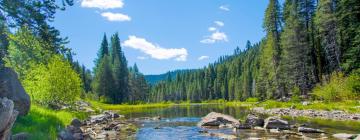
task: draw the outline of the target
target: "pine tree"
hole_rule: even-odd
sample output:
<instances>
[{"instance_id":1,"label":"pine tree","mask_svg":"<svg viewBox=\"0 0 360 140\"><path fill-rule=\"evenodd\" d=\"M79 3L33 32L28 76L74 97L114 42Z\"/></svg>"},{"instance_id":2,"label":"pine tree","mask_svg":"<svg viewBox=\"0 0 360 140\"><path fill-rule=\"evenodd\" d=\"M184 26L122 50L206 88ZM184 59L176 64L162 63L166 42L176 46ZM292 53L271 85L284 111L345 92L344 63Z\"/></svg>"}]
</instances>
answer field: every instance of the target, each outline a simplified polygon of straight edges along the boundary
<instances>
[{"instance_id":1,"label":"pine tree","mask_svg":"<svg viewBox=\"0 0 360 140\"><path fill-rule=\"evenodd\" d=\"M337 14L336 14L338 26L338 30L337 32L338 34L341 47L340 49L341 51L341 64L344 69L347 73L351 72L352 70L360 68L360 11L360 4L359 0L339 0L337 6Z\"/></svg>"},{"instance_id":2,"label":"pine tree","mask_svg":"<svg viewBox=\"0 0 360 140\"><path fill-rule=\"evenodd\" d=\"M263 79L260 80L263 82L266 93L269 96L277 98L284 95L283 84L280 79L281 72L279 72L280 58L281 55L280 36L282 28L282 19L280 11L280 5L278 0L270 0L270 1L265 13L264 28L267 33L266 38L266 42L264 48L262 48L261 61L260 69Z\"/></svg>"},{"instance_id":3,"label":"pine tree","mask_svg":"<svg viewBox=\"0 0 360 140\"><path fill-rule=\"evenodd\" d=\"M116 89L113 97L114 103L119 103L128 101L129 88L128 81L128 75L127 61L122 51L120 44L120 40L118 36L118 32L111 37L111 61L113 72L114 82L115 80L116 85Z\"/></svg>"},{"instance_id":4,"label":"pine tree","mask_svg":"<svg viewBox=\"0 0 360 140\"><path fill-rule=\"evenodd\" d=\"M321 41L321 47L322 45L324 52L325 50L325 57L327 61L327 67L326 69L330 72L334 71L338 71L341 69L340 66L340 48L337 41L337 33L336 12L336 6L337 4L335 0L320 0L318 4L315 20L315 22L319 30L319 35L318 35Z\"/></svg>"},{"instance_id":5,"label":"pine tree","mask_svg":"<svg viewBox=\"0 0 360 140\"><path fill-rule=\"evenodd\" d=\"M99 67L94 79L93 86L93 88L95 92L103 101L110 103L115 103L114 98L114 92L116 91L116 87L114 79L112 73L111 64L110 66L109 56L105 55L101 60L99 64Z\"/></svg>"},{"instance_id":6,"label":"pine tree","mask_svg":"<svg viewBox=\"0 0 360 140\"><path fill-rule=\"evenodd\" d=\"M94 74L95 72L96 74L96 71L101 60L105 55L109 55L109 47L107 39L106 34L104 34L103 39L101 43L100 49L99 50L97 54L97 60L96 58L94 62L95 62Z\"/></svg>"},{"instance_id":7,"label":"pine tree","mask_svg":"<svg viewBox=\"0 0 360 140\"><path fill-rule=\"evenodd\" d=\"M284 81L289 84L287 86L288 90L292 90L294 88L298 87L301 91L302 94L306 95L311 88L313 83L312 82L312 71L313 65L309 59L311 59L309 54L311 50L308 38L307 25L306 18L307 20L307 14L302 14L308 12L303 10L305 9L303 3L295 0L290 0L293 2L289 2L285 3L291 5L286 5L285 11L288 14L285 20L285 25L283 34L281 39L284 52L282 56L284 70L284 74L286 74Z\"/></svg>"}]
</instances>

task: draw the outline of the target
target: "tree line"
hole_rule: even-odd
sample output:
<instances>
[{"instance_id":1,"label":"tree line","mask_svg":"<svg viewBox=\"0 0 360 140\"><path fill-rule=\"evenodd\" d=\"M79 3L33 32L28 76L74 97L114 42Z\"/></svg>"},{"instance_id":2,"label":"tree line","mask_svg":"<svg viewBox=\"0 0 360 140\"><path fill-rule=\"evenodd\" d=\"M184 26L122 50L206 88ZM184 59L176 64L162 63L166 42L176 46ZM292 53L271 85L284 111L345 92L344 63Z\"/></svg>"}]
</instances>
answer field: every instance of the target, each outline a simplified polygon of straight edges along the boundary
<instances>
[{"instance_id":1,"label":"tree line","mask_svg":"<svg viewBox=\"0 0 360 140\"><path fill-rule=\"evenodd\" d=\"M349 83L356 83L351 87L351 94L358 98L360 94L359 86L360 50L360 3L356 0L287 0L281 5L278 0L270 0L265 13L263 27L266 32L266 36L258 43L252 44L248 42L244 50L236 49L233 55L221 57L217 62L202 69L185 73L179 74L174 78L169 78L159 83L152 88L149 97L149 101L155 102L168 101L195 101L222 99L227 100L245 100L250 97L256 97L260 99L277 99L290 96L297 97L307 97L314 87L319 86L323 86L330 82L342 73L346 75L355 75L354 81ZM341 94L345 91L340 91L335 94Z\"/></svg>"},{"instance_id":2,"label":"tree line","mask_svg":"<svg viewBox=\"0 0 360 140\"><path fill-rule=\"evenodd\" d=\"M57 5L59 1L47 0L42 1L36 0L23 1L19 0L0 0L0 68L10 67L17 72L22 83L34 102L46 106L55 107L71 103L79 98L91 98L112 104L125 103L175 101L200 101L221 99L231 101L235 100L239 101L254 97L261 99L276 99L284 97L308 97L309 93L313 92L321 98L338 100L344 97L352 100L360 97L360 3L356 0L286 0L282 5L276 0L270 0L265 13L263 27L267 34L260 42L251 44L248 40L244 49L236 48L232 55L223 56L217 61L201 69L181 71L174 76L168 73L165 79L154 85L149 85L136 65L129 67L120 43L118 32L111 36L110 40L104 35L95 62L95 67L92 71L73 59L72 50L66 47L67 39L60 37L59 31L49 24L53 19L57 10L64 10L66 6L73 5L73 0L61 0L62 5ZM343 85L340 89L335 85Z\"/></svg>"}]
</instances>

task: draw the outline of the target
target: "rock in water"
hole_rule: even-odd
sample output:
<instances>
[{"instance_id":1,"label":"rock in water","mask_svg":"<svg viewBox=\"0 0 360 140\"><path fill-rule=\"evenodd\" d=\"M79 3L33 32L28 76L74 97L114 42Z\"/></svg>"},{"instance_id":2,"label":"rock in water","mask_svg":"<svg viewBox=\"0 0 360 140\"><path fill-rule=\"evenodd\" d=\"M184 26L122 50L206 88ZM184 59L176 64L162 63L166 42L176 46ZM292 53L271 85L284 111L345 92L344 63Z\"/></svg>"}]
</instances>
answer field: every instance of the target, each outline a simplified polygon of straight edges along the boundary
<instances>
[{"instance_id":1,"label":"rock in water","mask_svg":"<svg viewBox=\"0 0 360 140\"><path fill-rule=\"evenodd\" d=\"M340 133L335 134L331 135L335 138L342 140L347 140L356 138L357 135L355 134Z\"/></svg>"},{"instance_id":2,"label":"rock in water","mask_svg":"<svg viewBox=\"0 0 360 140\"><path fill-rule=\"evenodd\" d=\"M298 130L298 132L309 133L324 133L324 131L319 129L310 128L304 127L299 127Z\"/></svg>"},{"instance_id":3,"label":"rock in water","mask_svg":"<svg viewBox=\"0 0 360 140\"><path fill-rule=\"evenodd\" d=\"M264 126L264 119L262 119L255 115L251 114L249 114L246 119L245 124L246 124L252 127L259 126Z\"/></svg>"},{"instance_id":4,"label":"rock in water","mask_svg":"<svg viewBox=\"0 0 360 140\"><path fill-rule=\"evenodd\" d=\"M8 68L2 68L4 69L0 69L0 97L6 97L14 102L14 109L18 111L19 113L19 115L26 115L28 112L30 108L30 98L28 94L26 93L19 80L17 75L12 69Z\"/></svg>"},{"instance_id":5,"label":"rock in water","mask_svg":"<svg viewBox=\"0 0 360 140\"><path fill-rule=\"evenodd\" d=\"M199 127L208 126L218 127L222 124L223 125L232 124L230 125L235 126L240 125L240 122L236 119L231 116L219 113L213 112L212 112L207 115L208 116L203 117L201 121L198 124Z\"/></svg>"},{"instance_id":6,"label":"rock in water","mask_svg":"<svg viewBox=\"0 0 360 140\"><path fill-rule=\"evenodd\" d=\"M280 117L270 117L266 119L265 122L264 128L269 129L274 129L289 130L290 128L290 126L288 122L284 120L280 119Z\"/></svg>"},{"instance_id":7,"label":"rock in water","mask_svg":"<svg viewBox=\"0 0 360 140\"><path fill-rule=\"evenodd\" d=\"M7 140L11 138L11 129L15 121L18 114L18 111L14 110L14 105L13 101L10 100L5 97L6 98L0 98L0 139L3 140Z\"/></svg>"}]
</instances>

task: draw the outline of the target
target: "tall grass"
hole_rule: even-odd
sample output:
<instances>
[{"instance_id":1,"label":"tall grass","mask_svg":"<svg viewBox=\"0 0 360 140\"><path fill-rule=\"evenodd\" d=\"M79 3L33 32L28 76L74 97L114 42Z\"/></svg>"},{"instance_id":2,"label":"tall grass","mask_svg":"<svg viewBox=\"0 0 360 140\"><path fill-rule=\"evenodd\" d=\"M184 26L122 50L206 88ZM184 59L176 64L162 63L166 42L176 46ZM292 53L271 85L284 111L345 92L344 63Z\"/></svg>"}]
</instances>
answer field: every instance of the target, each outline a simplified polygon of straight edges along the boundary
<instances>
[{"instance_id":1,"label":"tall grass","mask_svg":"<svg viewBox=\"0 0 360 140\"><path fill-rule=\"evenodd\" d=\"M18 117L16 121L12 130L13 134L15 134L21 132L26 132L30 134L31 134L31 140L43 140L56 139L57 137L57 133L63 128L70 123L73 118L83 118L87 115L81 114L83 113L78 113L66 111L56 111L41 107L36 105L32 105L29 114L25 116L22 116Z\"/></svg>"}]
</instances>

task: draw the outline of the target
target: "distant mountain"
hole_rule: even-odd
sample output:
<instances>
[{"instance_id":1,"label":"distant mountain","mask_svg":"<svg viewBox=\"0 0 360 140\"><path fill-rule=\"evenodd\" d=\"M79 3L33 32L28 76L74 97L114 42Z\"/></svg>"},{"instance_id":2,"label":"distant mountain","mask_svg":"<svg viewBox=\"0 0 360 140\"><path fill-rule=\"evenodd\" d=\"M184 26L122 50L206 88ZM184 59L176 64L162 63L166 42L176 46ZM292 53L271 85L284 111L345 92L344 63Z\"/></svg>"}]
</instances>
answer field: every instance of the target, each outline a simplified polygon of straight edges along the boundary
<instances>
[{"instance_id":1,"label":"distant mountain","mask_svg":"<svg viewBox=\"0 0 360 140\"><path fill-rule=\"evenodd\" d=\"M145 78L148 83L152 85L153 85L161 81L166 79L168 74L170 74L172 79L176 77L177 74L185 72L194 71L190 69L188 70L177 70L168 72L163 74L153 75L145 75Z\"/></svg>"}]
</instances>

